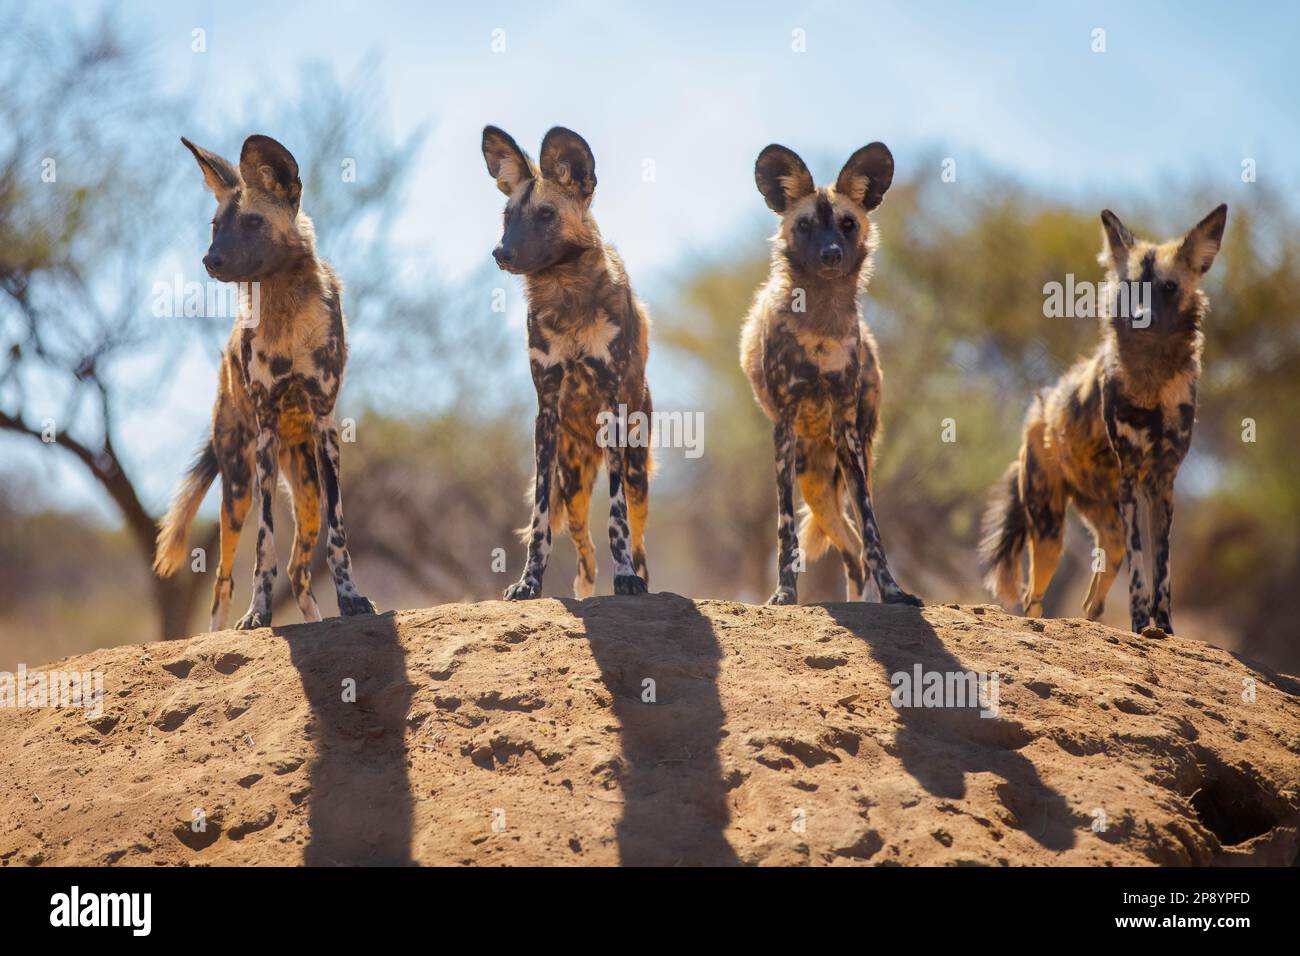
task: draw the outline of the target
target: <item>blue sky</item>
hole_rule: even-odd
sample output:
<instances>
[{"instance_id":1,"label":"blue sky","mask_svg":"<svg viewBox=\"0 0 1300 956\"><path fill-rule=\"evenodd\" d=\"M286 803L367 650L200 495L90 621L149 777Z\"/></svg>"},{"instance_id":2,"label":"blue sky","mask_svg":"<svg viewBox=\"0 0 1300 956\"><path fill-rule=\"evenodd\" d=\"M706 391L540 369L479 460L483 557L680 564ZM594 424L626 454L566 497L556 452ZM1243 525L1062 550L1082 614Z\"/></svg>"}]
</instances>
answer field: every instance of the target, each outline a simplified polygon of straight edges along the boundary
<instances>
[{"instance_id":1,"label":"blue sky","mask_svg":"<svg viewBox=\"0 0 1300 956\"><path fill-rule=\"evenodd\" d=\"M324 2L309 8L285 2L125 3L123 17L147 38L174 91L195 95L197 125L216 129L269 89L292 89L302 61L325 61L346 77L367 54L381 55L388 124L397 135L431 125L398 234L406 248L421 249L438 273L458 277L483 264L496 237L498 204L477 148L483 124L500 124L532 152L549 125L567 125L585 135L597 156L599 220L636 273L654 274L727 241L739 224L767 215L752 184L752 159L769 141L780 141L804 155L819 177L829 177L855 148L877 138L892 146L902 175L923 159L950 155L971 176L982 166L1016 172L1038 188L1071 194L1137 191L1181 175L1239 177L1242 157L1256 158L1260 177L1297 177L1300 5L1211 3L628 3L465 4ZM207 32L207 53L192 54L189 37L196 26ZM1093 53L1093 30L1105 29L1106 52ZM806 53L792 50L794 30L804 30ZM492 50L493 30L504 30L505 51ZM654 161L655 182L643 182L644 161Z\"/></svg>"},{"instance_id":2,"label":"blue sky","mask_svg":"<svg viewBox=\"0 0 1300 956\"><path fill-rule=\"evenodd\" d=\"M890 144L901 177L943 157L956 159L960 188L979 189L984 172L1012 173L1044 193L1117 205L1195 176L1239 187L1242 159L1255 159L1259 177L1288 191L1300 183L1300 126L1296 121L1300 3L885 3L435 3L325 2L312 5L240 0L159 3L129 0L116 6L120 18L148 47L169 91L194 99L193 130L238 129L246 108L278 90L292 91L304 62L324 62L345 78L366 58L378 54L385 101L375 107L396 136L429 126L395 236L409 263L453 283L482 269L498 234L501 199L485 172L477 144L485 122L505 127L532 153L550 125L567 125L583 134L595 150L599 183L595 209L605 235L619 246L638 289L652 301L671 295L671 282L691 261L759 238L772 221L753 185L752 161L763 145L778 140L802 154L819 180L829 179L852 151L872 139ZM175 463L173 470L153 469L143 483L150 502L160 504L206 422L215 373L212 357L195 351L168 395L168 423L126 422L118 443ZM47 474L78 504L99 498L84 479L46 461ZM206 30L206 53L190 50L194 29ZM204 144L235 155L234 140ZM1098 29L1105 31L1105 52L1093 52ZM492 49L497 30L504 31L504 52Z\"/></svg>"}]
</instances>

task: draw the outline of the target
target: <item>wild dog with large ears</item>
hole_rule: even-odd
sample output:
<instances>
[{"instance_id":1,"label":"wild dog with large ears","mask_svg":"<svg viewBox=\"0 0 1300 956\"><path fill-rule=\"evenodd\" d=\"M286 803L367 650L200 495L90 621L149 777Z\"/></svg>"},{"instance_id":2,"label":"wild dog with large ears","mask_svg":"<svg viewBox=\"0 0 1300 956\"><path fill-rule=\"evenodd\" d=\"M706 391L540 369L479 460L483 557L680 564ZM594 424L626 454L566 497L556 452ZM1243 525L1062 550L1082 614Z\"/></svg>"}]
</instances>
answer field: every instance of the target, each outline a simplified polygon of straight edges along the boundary
<instances>
[{"instance_id":1,"label":"wild dog with large ears","mask_svg":"<svg viewBox=\"0 0 1300 956\"><path fill-rule=\"evenodd\" d=\"M300 207L302 187L297 161L285 147L268 136L252 135L243 144L238 167L182 137L200 167L205 184L217 200L210 246L202 262L213 280L241 283L240 311L222 358L211 432L172 502L158 535L155 571L165 577L185 563L187 533L208 486L219 474L222 481L220 557L213 595L211 629L226 628L233 591L231 572L239 537L252 503L254 482L261 493L252 603L235 627L245 629L270 625L272 593L277 572L272 507L278 470L282 468L293 497L295 535L288 571L293 594L306 621L319 621L321 614L311 589L310 561L320 530L323 489L329 530L327 554L342 615L376 612L373 604L355 589L341 505L339 435L333 416L347 355L339 278L316 252L313 224Z\"/></svg>"},{"instance_id":2,"label":"wild dog with large ears","mask_svg":"<svg viewBox=\"0 0 1300 956\"><path fill-rule=\"evenodd\" d=\"M554 531L565 518L579 558L573 594L580 599L594 594L597 561L587 522L592 489L603 460L608 473L610 494L609 541L615 565L615 594L645 593L648 583L644 535L648 512L651 398L645 375L650 322L647 312L633 294L620 257L602 239L590 208L597 181L593 153L582 136L558 126L545 135L535 164L506 132L490 125L483 130L482 151L490 175L507 198L502 237L492 254L501 270L523 276L528 303L527 332L531 374L539 402L534 432L535 474L529 493L533 518L524 532L528 555L521 579L504 592L508 600L539 598Z\"/></svg>"},{"instance_id":3,"label":"wild dog with large ears","mask_svg":"<svg viewBox=\"0 0 1300 956\"><path fill-rule=\"evenodd\" d=\"M869 214L879 206L893 179L893 158L885 144L872 143L854 152L831 187L816 187L807 167L795 153L780 145L769 145L757 156L755 182L770 209L781 217L772 252L771 270L745 321L741 339L741 363L750 380L758 404L773 422L778 496L778 585L768 604L797 604L797 574L806 558L815 558L833 544L844 562L849 600L878 595L884 602L920 606L920 600L900 588L889 569L872 504L872 446L879 419L881 376L874 339L859 309L858 296L869 278L876 235ZM802 526L796 538L793 488L796 473L805 504Z\"/></svg>"},{"instance_id":4,"label":"wild dog with large ears","mask_svg":"<svg viewBox=\"0 0 1300 956\"><path fill-rule=\"evenodd\" d=\"M1102 296L1101 343L1090 357L1081 359L1048 391L1034 400L1026 419L1020 453L989 496L980 555L987 572L986 585L1007 605L1021 604L1027 616L1042 616L1042 600L1061 555L1066 507L1071 502L1092 533L1100 564L1095 566L1083 611L1091 621L1100 618L1108 592L1124 560L1128 560L1130 624L1138 633L1150 624L1172 634L1169 566L1174 481L1191 442L1203 344L1202 322L1210 304L1199 284L1219 252L1228 208L1221 204L1181 238L1157 244L1137 239L1111 210L1101 212L1103 248L1099 258L1114 296ZM1149 504L1151 537L1154 548L1154 591L1148 591L1138 498ZM1028 579L1021 585L1021 553L1028 548Z\"/></svg>"}]
</instances>

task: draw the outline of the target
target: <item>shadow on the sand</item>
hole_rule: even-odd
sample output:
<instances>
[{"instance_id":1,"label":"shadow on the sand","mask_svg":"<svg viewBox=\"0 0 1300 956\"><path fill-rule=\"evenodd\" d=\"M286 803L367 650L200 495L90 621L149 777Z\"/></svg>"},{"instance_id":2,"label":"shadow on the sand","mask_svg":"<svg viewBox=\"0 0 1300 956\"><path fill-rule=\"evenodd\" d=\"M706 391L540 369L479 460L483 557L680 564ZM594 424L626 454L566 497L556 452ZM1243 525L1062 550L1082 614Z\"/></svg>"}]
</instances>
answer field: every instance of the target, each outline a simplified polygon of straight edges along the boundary
<instances>
[{"instance_id":1,"label":"shadow on the sand","mask_svg":"<svg viewBox=\"0 0 1300 956\"><path fill-rule=\"evenodd\" d=\"M311 711L304 735L314 744L315 756L308 768L309 792L294 800L309 800L310 841L304 852L305 865L412 865L412 799L407 770L405 723L413 688L407 677L404 651L398 639L394 612L348 618L331 618L317 625L277 627L272 631L287 642ZM355 687L355 702L349 702L349 687Z\"/></svg>"},{"instance_id":2,"label":"shadow on the sand","mask_svg":"<svg viewBox=\"0 0 1300 956\"><path fill-rule=\"evenodd\" d=\"M1032 762L1017 751L1032 738L1019 724L1002 716L982 717L979 701L967 701L965 706L896 706L899 721L895 737L897 753L905 768L929 794L958 801L965 797L967 773L991 772L1006 782L998 787L999 798L1016 819L1020 829L1045 848L1058 851L1074 847L1079 820L1062 795L1043 782ZM830 603L819 605L835 622L862 640L883 671L878 693L889 696L895 687L891 680L895 674L914 676L917 663L924 672L937 672L945 677L966 673L969 669L951 654L919 609L858 603ZM879 632L884 628L906 635L902 639L883 641Z\"/></svg>"},{"instance_id":3,"label":"shadow on the sand","mask_svg":"<svg viewBox=\"0 0 1300 956\"><path fill-rule=\"evenodd\" d=\"M739 862L724 834L729 818L726 783L722 778L718 751L725 720L716 683L721 652L711 622L686 598L663 593L644 598L613 597L563 601L569 612L582 621L592 652L612 699L612 707L620 729L623 762L618 774L624 806L617 830L620 863L624 865L733 865ZM660 643L673 646L674 654L657 655ZM653 682L655 702L647 702L648 680Z\"/></svg>"}]
</instances>

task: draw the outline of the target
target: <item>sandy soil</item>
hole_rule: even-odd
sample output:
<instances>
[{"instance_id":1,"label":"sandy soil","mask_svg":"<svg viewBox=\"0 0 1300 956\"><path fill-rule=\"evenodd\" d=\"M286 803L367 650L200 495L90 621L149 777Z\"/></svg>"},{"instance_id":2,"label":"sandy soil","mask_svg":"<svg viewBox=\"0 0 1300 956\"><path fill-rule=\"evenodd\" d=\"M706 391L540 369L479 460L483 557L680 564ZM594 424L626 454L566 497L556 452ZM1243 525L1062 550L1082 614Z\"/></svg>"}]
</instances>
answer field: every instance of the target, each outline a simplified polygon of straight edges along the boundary
<instances>
[{"instance_id":1,"label":"sandy soil","mask_svg":"<svg viewBox=\"0 0 1300 956\"><path fill-rule=\"evenodd\" d=\"M1122 864L1290 863L1296 860L1300 802L1300 685L1205 644L1162 635L1139 636L1076 620L1027 621L991 607L896 608L846 603L771 609L662 594L639 598L465 604L96 651L45 668L103 672L106 691L102 716L69 709L0 708L0 864L147 865L321 864ZM998 672L997 717L980 717L976 706L895 707L890 676L923 672Z\"/></svg>"}]
</instances>

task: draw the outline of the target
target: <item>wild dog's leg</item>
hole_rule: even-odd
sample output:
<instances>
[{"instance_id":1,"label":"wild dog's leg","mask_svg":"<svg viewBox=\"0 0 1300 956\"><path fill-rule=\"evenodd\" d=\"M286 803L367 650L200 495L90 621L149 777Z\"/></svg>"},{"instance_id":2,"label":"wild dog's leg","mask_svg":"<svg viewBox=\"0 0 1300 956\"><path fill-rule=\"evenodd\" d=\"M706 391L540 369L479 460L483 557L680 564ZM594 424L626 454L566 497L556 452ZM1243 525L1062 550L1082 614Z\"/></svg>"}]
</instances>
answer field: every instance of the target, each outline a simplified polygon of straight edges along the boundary
<instances>
[{"instance_id":1,"label":"wild dog's leg","mask_svg":"<svg viewBox=\"0 0 1300 956\"><path fill-rule=\"evenodd\" d=\"M1132 472L1125 473L1122 468L1118 505L1123 524L1129 570L1131 627L1134 632L1140 632L1150 622L1150 601L1145 580L1145 561L1143 549L1136 477Z\"/></svg>"},{"instance_id":2,"label":"wild dog's leg","mask_svg":"<svg viewBox=\"0 0 1300 956\"><path fill-rule=\"evenodd\" d=\"M325 498L328 529L326 554L334 580L340 616L377 613L376 607L370 600L359 593L354 583L341 502L339 434L331 415L322 415L316 419L315 428L316 461Z\"/></svg>"},{"instance_id":3,"label":"wild dog's leg","mask_svg":"<svg viewBox=\"0 0 1300 956\"><path fill-rule=\"evenodd\" d=\"M842 469L846 473L859 512L865 559L881 595L883 603L922 606L922 602L914 596L902 590L893 577L888 566L873 510L865 463L863 444L855 421L843 416L837 424L837 447Z\"/></svg>"},{"instance_id":4,"label":"wild dog's leg","mask_svg":"<svg viewBox=\"0 0 1300 956\"><path fill-rule=\"evenodd\" d=\"M561 438L556 461L556 478L559 482L564 511L567 515L568 529L577 554L577 571L574 582L574 596L579 599L590 597L594 592L597 569L596 554L589 527L589 515L592 490L599 467L599 459L589 455L585 448L581 448L566 436Z\"/></svg>"},{"instance_id":5,"label":"wild dog's leg","mask_svg":"<svg viewBox=\"0 0 1300 956\"><path fill-rule=\"evenodd\" d=\"M865 398L860 406L859 423L866 423L859 426L863 443L863 461L868 493L874 497L874 486L873 482L874 468L873 443L877 422L874 405L869 406ZM863 584L860 590L860 600L872 603L883 603L883 595L873 576L865 575ZM862 416L869 413L870 417L865 420Z\"/></svg>"},{"instance_id":6,"label":"wild dog's leg","mask_svg":"<svg viewBox=\"0 0 1300 956\"><path fill-rule=\"evenodd\" d=\"M625 481L624 426L617 421L617 410L612 413L615 420L610 429L612 441L605 449L605 459L609 480L610 505L609 526L609 542L616 569L614 583L615 594L627 595L647 593L646 581L637 574L632 561L630 546L630 533Z\"/></svg>"},{"instance_id":7,"label":"wild dog's leg","mask_svg":"<svg viewBox=\"0 0 1300 956\"><path fill-rule=\"evenodd\" d=\"M1060 560L1064 534L1066 494L1059 476L1052 471L1044 444L1044 429L1040 424L1026 431L1020 471L1020 498L1027 515L1029 571L1022 603L1025 616L1037 618L1043 615L1042 601Z\"/></svg>"},{"instance_id":8,"label":"wild dog's leg","mask_svg":"<svg viewBox=\"0 0 1300 956\"><path fill-rule=\"evenodd\" d=\"M1147 484L1145 489L1150 511L1150 527L1152 546L1154 553L1154 567L1151 602L1151 622L1168 634L1174 634L1171 619L1171 592L1169 571L1170 559L1170 536L1173 508L1173 490L1172 481L1157 480Z\"/></svg>"},{"instance_id":9,"label":"wild dog's leg","mask_svg":"<svg viewBox=\"0 0 1300 956\"><path fill-rule=\"evenodd\" d=\"M236 629L251 629L271 625L272 595L277 568L273 528L273 508L276 483L279 444L277 415L266 402L258 411L258 430L255 455L255 466L260 498L259 524L253 581L253 593L249 609L236 625Z\"/></svg>"},{"instance_id":10,"label":"wild dog's leg","mask_svg":"<svg viewBox=\"0 0 1300 956\"><path fill-rule=\"evenodd\" d=\"M1043 616L1043 597L1059 562L1063 541L1062 527L1058 526L1053 536L1044 536L1036 529L1031 527L1028 537L1029 574L1025 593L1023 597L1024 613L1025 617L1038 618Z\"/></svg>"},{"instance_id":11,"label":"wild dog's leg","mask_svg":"<svg viewBox=\"0 0 1300 956\"><path fill-rule=\"evenodd\" d=\"M604 429L604 453L609 482L610 508L608 530L611 553L615 563L614 592L620 596L647 593L646 581L637 574L632 560L626 484L628 437L625 403L620 402L620 376L610 362L589 356L584 361L585 368L593 377L603 401L603 412L608 418L608 427Z\"/></svg>"},{"instance_id":12,"label":"wild dog's leg","mask_svg":"<svg viewBox=\"0 0 1300 956\"><path fill-rule=\"evenodd\" d=\"M774 426L773 434L778 506L778 587L766 603L773 605L797 604L797 566L798 538L795 524L794 499L795 460L796 456L794 426L791 416L783 416Z\"/></svg>"},{"instance_id":13,"label":"wild dog's leg","mask_svg":"<svg viewBox=\"0 0 1300 956\"><path fill-rule=\"evenodd\" d=\"M1120 475L1118 506L1123 525L1130 580L1130 615L1133 632L1140 632L1149 623L1151 614L1150 598L1146 586L1140 515L1137 497L1139 464L1152 449L1151 425L1159 425L1160 413L1140 408L1132 404L1120 393L1118 383L1108 379L1103 388L1103 415L1109 440L1117 461Z\"/></svg>"},{"instance_id":14,"label":"wild dog's leg","mask_svg":"<svg viewBox=\"0 0 1300 956\"><path fill-rule=\"evenodd\" d=\"M646 557L645 534L648 518L649 450L648 444L628 447L624 458L626 466L625 484L626 488L631 536L632 563L635 572L648 587L649 581Z\"/></svg>"},{"instance_id":15,"label":"wild dog's leg","mask_svg":"<svg viewBox=\"0 0 1300 956\"><path fill-rule=\"evenodd\" d=\"M870 579L865 576L861 558L862 542L858 532L845 513L842 478L834 445L829 435L822 435L815 439L805 438L799 440L796 461L796 471L803 499L809 511L801 537L806 559L813 559L820 554L819 535L824 537L839 552L845 569L847 600L856 600L864 597L864 588Z\"/></svg>"},{"instance_id":16,"label":"wild dog's leg","mask_svg":"<svg viewBox=\"0 0 1300 956\"><path fill-rule=\"evenodd\" d=\"M230 603L233 596L233 565L242 527L252 503L252 487L248 480L251 475L251 469L245 469L245 479L240 483L225 473L222 478L222 499L220 519L220 554L217 575L213 588L210 629L214 631L225 629L228 625Z\"/></svg>"},{"instance_id":17,"label":"wild dog's leg","mask_svg":"<svg viewBox=\"0 0 1300 956\"><path fill-rule=\"evenodd\" d=\"M1094 537L1094 559L1098 558L1103 562L1100 568L1094 571L1083 607L1086 617L1093 621L1099 620L1104 612L1105 599L1124 559L1124 538L1123 523L1117 508L1112 502L1081 502L1076 500L1076 505L1084 519L1091 529Z\"/></svg>"},{"instance_id":18,"label":"wild dog's leg","mask_svg":"<svg viewBox=\"0 0 1300 956\"><path fill-rule=\"evenodd\" d=\"M533 508L525 569L520 580L505 590L505 600L525 600L539 597L552 542L549 510L551 505L551 489L558 436L558 408L560 389L564 379L564 366L559 363L548 365L535 356L531 361L532 373L538 397L538 412L536 417L534 441L535 467Z\"/></svg>"},{"instance_id":19,"label":"wild dog's leg","mask_svg":"<svg viewBox=\"0 0 1300 956\"><path fill-rule=\"evenodd\" d=\"M859 322L859 334L860 384L856 419L863 449L863 462L868 493L874 497L874 461L873 446L879 426L879 411L881 407L883 386L882 373L875 351L874 340L865 324ZM860 599L865 602L880 603L883 597L880 589L873 576L865 576Z\"/></svg>"},{"instance_id":20,"label":"wild dog's leg","mask_svg":"<svg viewBox=\"0 0 1300 956\"><path fill-rule=\"evenodd\" d=\"M1161 417L1157 459L1147 477L1145 491L1150 510L1150 522L1154 562L1153 589L1151 607L1153 624L1172 635L1170 579L1170 534L1172 522L1174 485L1178 469L1189 448L1195 416L1195 385L1193 385L1186 401L1179 405L1176 416Z\"/></svg>"},{"instance_id":21,"label":"wild dog's leg","mask_svg":"<svg viewBox=\"0 0 1300 956\"><path fill-rule=\"evenodd\" d=\"M321 621L322 617L311 589L311 559L319 535L321 511L320 487L315 441L296 444L281 450L280 465L288 479L292 494L295 520L295 534L288 570L289 580L296 600L305 620L309 622Z\"/></svg>"}]
</instances>

